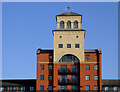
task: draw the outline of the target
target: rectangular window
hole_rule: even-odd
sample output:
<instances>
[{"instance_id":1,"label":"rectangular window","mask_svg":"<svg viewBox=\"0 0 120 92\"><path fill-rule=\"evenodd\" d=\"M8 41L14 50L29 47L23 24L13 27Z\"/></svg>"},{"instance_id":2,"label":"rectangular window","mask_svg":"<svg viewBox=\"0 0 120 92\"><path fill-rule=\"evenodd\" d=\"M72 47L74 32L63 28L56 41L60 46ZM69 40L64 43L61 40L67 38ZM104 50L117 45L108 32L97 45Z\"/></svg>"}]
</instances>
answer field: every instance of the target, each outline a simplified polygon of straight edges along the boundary
<instances>
[{"instance_id":1,"label":"rectangular window","mask_svg":"<svg viewBox=\"0 0 120 92\"><path fill-rule=\"evenodd\" d=\"M67 76L61 75L60 78L60 82L63 83L67 83Z\"/></svg>"},{"instance_id":2,"label":"rectangular window","mask_svg":"<svg viewBox=\"0 0 120 92\"><path fill-rule=\"evenodd\" d=\"M52 90L52 86L48 86L48 90Z\"/></svg>"},{"instance_id":3,"label":"rectangular window","mask_svg":"<svg viewBox=\"0 0 120 92\"><path fill-rule=\"evenodd\" d=\"M71 76L71 82L74 83L78 83L78 76L72 75Z\"/></svg>"},{"instance_id":4,"label":"rectangular window","mask_svg":"<svg viewBox=\"0 0 120 92\"><path fill-rule=\"evenodd\" d=\"M98 65L94 65L94 70L98 70Z\"/></svg>"},{"instance_id":5,"label":"rectangular window","mask_svg":"<svg viewBox=\"0 0 120 92\"><path fill-rule=\"evenodd\" d=\"M71 86L71 92L78 92L78 86Z\"/></svg>"},{"instance_id":6,"label":"rectangular window","mask_svg":"<svg viewBox=\"0 0 120 92\"><path fill-rule=\"evenodd\" d=\"M67 72L67 65L61 65L60 67L60 71L63 72Z\"/></svg>"},{"instance_id":7,"label":"rectangular window","mask_svg":"<svg viewBox=\"0 0 120 92\"><path fill-rule=\"evenodd\" d=\"M40 86L40 91L44 91L44 86Z\"/></svg>"},{"instance_id":8,"label":"rectangular window","mask_svg":"<svg viewBox=\"0 0 120 92\"><path fill-rule=\"evenodd\" d=\"M94 77L94 80L98 80L98 76L96 74Z\"/></svg>"},{"instance_id":9,"label":"rectangular window","mask_svg":"<svg viewBox=\"0 0 120 92\"><path fill-rule=\"evenodd\" d=\"M44 75L40 75L40 80L44 80Z\"/></svg>"},{"instance_id":10,"label":"rectangular window","mask_svg":"<svg viewBox=\"0 0 120 92\"><path fill-rule=\"evenodd\" d=\"M86 70L90 70L90 65L86 65Z\"/></svg>"},{"instance_id":11,"label":"rectangular window","mask_svg":"<svg viewBox=\"0 0 120 92\"><path fill-rule=\"evenodd\" d=\"M71 72L78 72L78 66L76 65L71 65Z\"/></svg>"},{"instance_id":12,"label":"rectangular window","mask_svg":"<svg viewBox=\"0 0 120 92\"><path fill-rule=\"evenodd\" d=\"M90 90L90 86L87 85L86 88L86 90Z\"/></svg>"},{"instance_id":13,"label":"rectangular window","mask_svg":"<svg viewBox=\"0 0 120 92\"><path fill-rule=\"evenodd\" d=\"M94 90L98 90L98 86L94 86Z\"/></svg>"},{"instance_id":14,"label":"rectangular window","mask_svg":"<svg viewBox=\"0 0 120 92\"><path fill-rule=\"evenodd\" d=\"M21 91L25 91L25 87L21 87Z\"/></svg>"},{"instance_id":15,"label":"rectangular window","mask_svg":"<svg viewBox=\"0 0 120 92\"><path fill-rule=\"evenodd\" d=\"M60 92L64 92L62 91L67 92L67 86L60 86Z\"/></svg>"},{"instance_id":16,"label":"rectangular window","mask_svg":"<svg viewBox=\"0 0 120 92\"><path fill-rule=\"evenodd\" d=\"M90 55L85 55L85 59L89 59L90 57Z\"/></svg>"},{"instance_id":17,"label":"rectangular window","mask_svg":"<svg viewBox=\"0 0 120 92\"><path fill-rule=\"evenodd\" d=\"M75 44L75 48L79 48L79 44Z\"/></svg>"},{"instance_id":18,"label":"rectangular window","mask_svg":"<svg viewBox=\"0 0 120 92\"><path fill-rule=\"evenodd\" d=\"M58 44L59 49L60 48L63 48L63 44Z\"/></svg>"},{"instance_id":19,"label":"rectangular window","mask_svg":"<svg viewBox=\"0 0 120 92\"><path fill-rule=\"evenodd\" d=\"M34 87L30 87L30 91L34 91Z\"/></svg>"},{"instance_id":20,"label":"rectangular window","mask_svg":"<svg viewBox=\"0 0 120 92\"><path fill-rule=\"evenodd\" d=\"M108 91L108 87L105 87L105 91Z\"/></svg>"},{"instance_id":21,"label":"rectangular window","mask_svg":"<svg viewBox=\"0 0 120 92\"><path fill-rule=\"evenodd\" d=\"M118 87L114 87L113 89L114 91L118 91Z\"/></svg>"},{"instance_id":22,"label":"rectangular window","mask_svg":"<svg viewBox=\"0 0 120 92\"><path fill-rule=\"evenodd\" d=\"M48 77L48 80L52 80L52 76L50 74Z\"/></svg>"},{"instance_id":23,"label":"rectangular window","mask_svg":"<svg viewBox=\"0 0 120 92\"><path fill-rule=\"evenodd\" d=\"M71 44L67 44L67 48L71 48Z\"/></svg>"},{"instance_id":24,"label":"rectangular window","mask_svg":"<svg viewBox=\"0 0 120 92\"><path fill-rule=\"evenodd\" d=\"M52 65L48 65L48 69L51 70L52 70Z\"/></svg>"},{"instance_id":25,"label":"rectangular window","mask_svg":"<svg viewBox=\"0 0 120 92\"><path fill-rule=\"evenodd\" d=\"M44 65L40 65L40 70L44 70Z\"/></svg>"},{"instance_id":26,"label":"rectangular window","mask_svg":"<svg viewBox=\"0 0 120 92\"><path fill-rule=\"evenodd\" d=\"M86 75L86 80L90 80L90 75Z\"/></svg>"},{"instance_id":27,"label":"rectangular window","mask_svg":"<svg viewBox=\"0 0 120 92\"><path fill-rule=\"evenodd\" d=\"M52 59L52 55L49 55L49 59Z\"/></svg>"}]
</instances>

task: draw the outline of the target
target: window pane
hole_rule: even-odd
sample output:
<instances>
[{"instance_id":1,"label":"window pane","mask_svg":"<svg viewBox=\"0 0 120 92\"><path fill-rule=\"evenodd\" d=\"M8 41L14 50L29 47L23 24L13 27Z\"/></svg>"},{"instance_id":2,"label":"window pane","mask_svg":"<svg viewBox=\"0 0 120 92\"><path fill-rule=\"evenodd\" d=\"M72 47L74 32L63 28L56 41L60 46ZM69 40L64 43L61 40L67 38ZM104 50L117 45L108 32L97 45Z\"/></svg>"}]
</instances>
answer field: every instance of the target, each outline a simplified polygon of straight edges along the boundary
<instances>
[{"instance_id":1,"label":"window pane","mask_svg":"<svg viewBox=\"0 0 120 92\"><path fill-rule=\"evenodd\" d=\"M85 59L89 59L90 57L90 55L85 55Z\"/></svg>"},{"instance_id":2,"label":"window pane","mask_svg":"<svg viewBox=\"0 0 120 92\"><path fill-rule=\"evenodd\" d=\"M98 70L98 65L94 65L94 70Z\"/></svg>"},{"instance_id":3,"label":"window pane","mask_svg":"<svg viewBox=\"0 0 120 92\"><path fill-rule=\"evenodd\" d=\"M75 48L79 48L79 44L75 44Z\"/></svg>"},{"instance_id":4,"label":"window pane","mask_svg":"<svg viewBox=\"0 0 120 92\"><path fill-rule=\"evenodd\" d=\"M61 92L64 92L62 91L67 92L67 86L60 86L60 88Z\"/></svg>"},{"instance_id":5,"label":"window pane","mask_svg":"<svg viewBox=\"0 0 120 92\"><path fill-rule=\"evenodd\" d=\"M60 71L63 72L67 72L67 65L61 65L60 67Z\"/></svg>"},{"instance_id":6,"label":"window pane","mask_svg":"<svg viewBox=\"0 0 120 92\"><path fill-rule=\"evenodd\" d=\"M52 59L52 55L49 55L49 59Z\"/></svg>"},{"instance_id":7,"label":"window pane","mask_svg":"<svg viewBox=\"0 0 120 92\"><path fill-rule=\"evenodd\" d=\"M48 69L51 70L52 70L52 65L48 65Z\"/></svg>"},{"instance_id":8,"label":"window pane","mask_svg":"<svg viewBox=\"0 0 120 92\"><path fill-rule=\"evenodd\" d=\"M98 90L98 86L94 86L94 90Z\"/></svg>"},{"instance_id":9,"label":"window pane","mask_svg":"<svg viewBox=\"0 0 120 92\"><path fill-rule=\"evenodd\" d=\"M90 86L86 86L86 90L90 90Z\"/></svg>"},{"instance_id":10,"label":"window pane","mask_svg":"<svg viewBox=\"0 0 120 92\"><path fill-rule=\"evenodd\" d=\"M48 86L48 90L52 90L52 86Z\"/></svg>"},{"instance_id":11,"label":"window pane","mask_svg":"<svg viewBox=\"0 0 120 92\"><path fill-rule=\"evenodd\" d=\"M94 78L94 80L98 80L98 76L95 75Z\"/></svg>"},{"instance_id":12,"label":"window pane","mask_svg":"<svg viewBox=\"0 0 120 92\"><path fill-rule=\"evenodd\" d=\"M44 75L40 75L40 80L44 80Z\"/></svg>"},{"instance_id":13,"label":"window pane","mask_svg":"<svg viewBox=\"0 0 120 92\"><path fill-rule=\"evenodd\" d=\"M90 76L88 75L86 75L86 80L90 80Z\"/></svg>"},{"instance_id":14,"label":"window pane","mask_svg":"<svg viewBox=\"0 0 120 92\"><path fill-rule=\"evenodd\" d=\"M44 65L40 65L40 70L44 70Z\"/></svg>"},{"instance_id":15,"label":"window pane","mask_svg":"<svg viewBox=\"0 0 120 92\"><path fill-rule=\"evenodd\" d=\"M67 23L67 28L71 28L71 22L69 20Z\"/></svg>"},{"instance_id":16,"label":"window pane","mask_svg":"<svg viewBox=\"0 0 120 92\"><path fill-rule=\"evenodd\" d=\"M78 66L76 65L71 65L71 72L78 72Z\"/></svg>"},{"instance_id":17,"label":"window pane","mask_svg":"<svg viewBox=\"0 0 120 92\"><path fill-rule=\"evenodd\" d=\"M62 76L64 75L60 76L60 82L63 83L67 83L67 76Z\"/></svg>"},{"instance_id":18,"label":"window pane","mask_svg":"<svg viewBox=\"0 0 120 92\"><path fill-rule=\"evenodd\" d=\"M118 87L114 87L113 90L116 91L118 90Z\"/></svg>"},{"instance_id":19,"label":"window pane","mask_svg":"<svg viewBox=\"0 0 120 92\"><path fill-rule=\"evenodd\" d=\"M30 91L34 91L34 87L30 87Z\"/></svg>"},{"instance_id":20,"label":"window pane","mask_svg":"<svg viewBox=\"0 0 120 92\"><path fill-rule=\"evenodd\" d=\"M48 80L52 80L52 76L50 74L48 77Z\"/></svg>"},{"instance_id":21,"label":"window pane","mask_svg":"<svg viewBox=\"0 0 120 92\"><path fill-rule=\"evenodd\" d=\"M74 83L78 83L78 76L72 75L71 76L71 82Z\"/></svg>"},{"instance_id":22,"label":"window pane","mask_svg":"<svg viewBox=\"0 0 120 92\"><path fill-rule=\"evenodd\" d=\"M67 44L67 48L71 48L71 44Z\"/></svg>"},{"instance_id":23,"label":"window pane","mask_svg":"<svg viewBox=\"0 0 120 92\"><path fill-rule=\"evenodd\" d=\"M25 87L21 87L21 91L25 91Z\"/></svg>"},{"instance_id":24,"label":"window pane","mask_svg":"<svg viewBox=\"0 0 120 92\"><path fill-rule=\"evenodd\" d=\"M74 92L78 92L78 86L71 86L71 91Z\"/></svg>"},{"instance_id":25,"label":"window pane","mask_svg":"<svg viewBox=\"0 0 120 92\"><path fill-rule=\"evenodd\" d=\"M78 21L75 21L74 24L74 28L78 28Z\"/></svg>"},{"instance_id":26,"label":"window pane","mask_svg":"<svg viewBox=\"0 0 120 92\"><path fill-rule=\"evenodd\" d=\"M108 91L108 87L105 87L105 91Z\"/></svg>"},{"instance_id":27,"label":"window pane","mask_svg":"<svg viewBox=\"0 0 120 92\"><path fill-rule=\"evenodd\" d=\"M60 28L64 28L64 21L61 21L60 24Z\"/></svg>"},{"instance_id":28,"label":"window pane","mask_svg":"<svg viewBox=\"0 0 120 92\"><path fill-rule=\"evenodd\" d=\"M40 86L40 90L43 91L44 90L44 86Z\"/></svg>"},{"instance_id":29,"label":"window pane","mask_svg":"<svg viewBox=\"0 0 120 92\"><path fill-rule=\"evenodd\" d=\"M63 44L59 44L59 48L63 48Z\"/></svg>"},{"instance_id":30,"label":"window pane","mask_svg":"<svg viewBox=\"0 0 120 92\"><path fill-rule=\"evenodd\" d=\"M86 65L86 70L90 70L90 65Z\"/></svg>"}]
</instances>

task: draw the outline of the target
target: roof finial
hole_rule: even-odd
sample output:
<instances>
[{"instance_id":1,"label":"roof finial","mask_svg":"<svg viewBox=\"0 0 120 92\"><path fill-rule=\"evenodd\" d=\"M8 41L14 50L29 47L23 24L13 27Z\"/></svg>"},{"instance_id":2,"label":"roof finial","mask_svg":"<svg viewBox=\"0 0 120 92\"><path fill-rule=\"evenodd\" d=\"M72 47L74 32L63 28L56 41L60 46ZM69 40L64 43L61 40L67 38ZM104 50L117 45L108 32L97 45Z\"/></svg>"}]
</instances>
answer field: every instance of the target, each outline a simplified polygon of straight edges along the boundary
<instances>
[{"instance_id":1,"label":"roof finial","mask_svg":"<svg viewBox=\"0 0 120 92\"><path fill-rule=\"evenodd\" d=\"M68 7L68 11L70 11L70 8L72 8L68 5L67 9Z\"/></svg>"}]
</instances>

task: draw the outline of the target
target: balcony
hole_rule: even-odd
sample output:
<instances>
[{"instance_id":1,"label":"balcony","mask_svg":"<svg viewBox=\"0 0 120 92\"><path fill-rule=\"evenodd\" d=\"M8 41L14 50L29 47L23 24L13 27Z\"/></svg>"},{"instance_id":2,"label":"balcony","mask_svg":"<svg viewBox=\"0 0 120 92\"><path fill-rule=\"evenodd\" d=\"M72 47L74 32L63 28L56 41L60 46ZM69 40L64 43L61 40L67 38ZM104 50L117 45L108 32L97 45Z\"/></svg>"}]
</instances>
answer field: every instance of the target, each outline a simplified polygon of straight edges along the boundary
<instances>
[{"instance_id":1,"label":"balcony","mask_svg":"<svg viewBox=\"0 0 120 92\"><path fill-rule=\"evenodd\" d=\"M65 80L67 79L62 79L64 80L59 81L61 80L58 80L58 85L78 85L80 83L77 81L73 81L75 80L71 81L70 79Z\"/></svg>"},{"instance_id":2,"label":"balcony","mask_svg":"<svg viewBox=\"0 0 120 92\"><path fill-rule=\"evenodd\" d=\"M63 74L67 75L70 75L79 74L79 71L77 70L63 69L59 70L58 69L58 74L61 75L65 75Z\"/></svg>"}]
</instances>

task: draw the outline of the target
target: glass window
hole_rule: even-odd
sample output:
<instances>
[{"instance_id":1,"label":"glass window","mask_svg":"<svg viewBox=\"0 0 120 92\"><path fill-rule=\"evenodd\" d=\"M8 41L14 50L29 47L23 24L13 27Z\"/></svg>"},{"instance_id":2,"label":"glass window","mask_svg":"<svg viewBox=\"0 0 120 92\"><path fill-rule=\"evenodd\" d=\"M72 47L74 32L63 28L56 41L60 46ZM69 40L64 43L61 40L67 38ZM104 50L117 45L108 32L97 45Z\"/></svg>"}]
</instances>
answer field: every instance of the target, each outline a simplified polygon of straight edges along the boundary
<instances>
[{"instance_id":1,"label":"glass window","mask_svg":"<svg viewBox=\"0 0 120 92\"><path fill-rule=\"evenodd\" d=\"M79 48L79 44L75 44L75 48Z\"/></svg>"},{"instance_id":2,"label":"glass window","mask_svg":"<svg viewBox=\"0 0 120 92\"><path fill-rule=\"evenodd\" d=\"M60 86L60 92L64 92L62 91L67 92L67 86Z\"/></svg>"},{"instance_id":3,"label":"glass window","mask_svg":"<svg viewBox=\"0 0 120 92\"><path fill-rule=\"evenodd\" d=\"M94 65L94 70L98 70L98 65Z\"/></svg>"},{"instance_id":4,"label":"glass window","mask_svg":"<svg viewBox=\"0 0 120 92\"><path fill-rule=\"evenodd\" d=\"M34 91L34 87L30 87L30 91Z\"/></svg>"},{"instance_id":5,"label":"glass window","mask_svg":"<svg viewBox=\"0 0 120 92\"><path fill-rule=\"evenodd\" d=\"M40 70L44 70L44 65L40 65Z\"/></svg>"},{"instance_id":6,"label":"glass window","mask_svg":"<svg viewBox=\"0 0 120 92\"><path fill-rule=\"evenodd\" d=\"M105 87L105 91L108 91L108 87Z\"/></svg>"},{"instance_id":7,"label":"glass window","mask_svg":"<svg viewBox=\"0 0 120 92\"><path fill-rule=\"evenodd\" d=\"M71 44L67 44L67 48L71 48Z\"/></svg>"},{"instance_id":8,"label":"glass window","mask_svg":"<svg viewBox=\"0 0 120 92\"><path fill-rule=\"evenodd\" d=\"M48 86L48 90L52 90L52 86Z\"/></svg>"},{"instance_id":9,"label":"glass window","mask_svg":"<svg viewBox=\"0 0 120 92\"><path fill-rule=\"evenodd\" d=\"M86 70L90 70L90 65L86 65Z\"/></svg>"},{"instance_id":10,"label":"glass window","mask_svg":"<svg viewBox=\"0 0 120 92\"><path fill-rule=\"evenodd\" d=\"M94 80L98 80L98 76L96 74L94 77Z\"/></svg>"},{"instance_id":11,"label":"glass window","mask_svg":"<svg viewBox=\"0 0 120 92\"><path fill-rule=\"evenodd\" d=\"M78 72L78 66L76 65L71 65L71 72Z\"/></svg>"},{"instance_id":12,"label":"glass window","mask_svg":"<svg viewBox=\"0 0 120 92\"><path fill-rule=\"evenodd\" d=\"M94 86L94 90L98 90L98 86Z\"/></svg>"},{"instance_id":13,"label":"glass window","mask_svg":"<svg viewBox=\"0 0 120 92\"><path fill-rule=\"evenodd\" d=\"M51 70L52 70L52 65L48 65L48 69Z\"/></svg>"},{"instance_id":14,"label":"glass window","mask_svg":"<svg viewBox=\"0 0 120 92\"><path fill-rule=\"evenodd\" d=\"M62 75L60 77L60 82L63 83L67 83L67 76L65 75L66 76Z\"/></svg>"},{"instance_id":15,"label":"glass window","mask_svg":"<svg viewBox=\"0 0 120 92\"><path fill-rule=\"evenodd\" d=\"M25 91L25 87L21 87L21 91Z\"/></svg>"},{"instance_id":16,"label":"glass window","mask_svg":"<svg viewBox=\"0 0 120 92\"><path fill-rule=\"evenodd\" d=\"M90 80L90 75L86 75L86 80Z\"/></svg>"},{"instance_id":17,"label":"glass window","mask_svg":"<svg viewBox=\"0 0 120 92\"><path fill-rule=\"evenodd\" d=\"M71 86L71 92L78 92L78 86Z\"/></svg>"},{"instance_id":18,"label":"glass window","mask_svg":"<svg viewBox=\"0 0 120 92\"><path fill-rule=\"evenodd\" d=\"M113 89L114 91L118 91L118 87L114 87Z\"/></svg>"},{"instance_id":19,"label":"glass window","mask_svg":"<svg viewBox=\"0 0 120 92\"><path fill-rule=\"evenodd\" d=\"M52 55L49 55L49 59L52 59Z\"/></svg>"},{"instance_id":20,"label":"glass window","mask_svg":"<svg viewBox=\"0 0 120 92\"><path fill-rule=\"evenodd\" d=\"M59 44L59 48L63 48L63 44Z\"/></svg>"},{"instance_id":21,"label":"glass window","mask_svg":"<svg viewBox=\"0 0 120 92\"><path fill-rule=\"evenodd\" d=\"M86 88L86 90L90 90L90 86L87 85Z\"/></svg>"},{"instance_id":22,"label":"glass window","mask_svg":"<svg viewBox=\"0 0 120 92\"><path fill-rule=\"evenodd\" d=\"M44 86L40 86L40 91L44 91Z\"/></svg>"},{"instance_id":23,"label":"glass window","mask_svg":"<svg viewBox=\"0 0 120 92\"><path fill-rule=\"evenodd\" d=\"M74 83L78 83L78 76L72 75L71 76L71 82Z\"/></svg>"},{"instance_id":24,"label":"glass window","mask_svg":"<svg viewBox=\"0 0 120 92\"><path fill-rule=\"evenodd\" d=\"M85 59L89 59L90 57L90 55L85 55Z\"/></svg>"},{"instance_id":25,"label":"glass window","mask_svg":"<svg viewBox=\"0 0 120 92\"><path fill-rule=\"evenodd\" d=\"M48 80L52 80L52 76L50 74L48 77Z\"/></svg>"},{"instance_id":26,"label":"glass window","mask_svg":"<svg viewBox=\"0 0 120 92\"><path fill-rule=\"evenodd\" d=\"M40 75L40 80L44 80L44 75Z\"/></svg>"},{"instance_id":27,"label":"glass window","mask_svg":"<svg viewBox=\"0 0 120 92\"><path fill-rule=\"evenodd\" d=\"M13 90L16 91L16 87L13 87Z\"/></svg>"},{"instance_id":28,"label":"glass window","mask_svg":"<svg viewBox=\"0 0 120 92\"><path fill-rule=\"evenodd\" d=\"M78 28L78 21L74 21L74 28Z\"/></svg>"},{"instance_id":29,"label":"glass window","mask_svg":"<svg viewBox=\"0 0 120 92\"><path fill-rule=\"evenodd\" d=\"M12 91L12 87L9 87L9 91Z\"/></svg>"},{"instance_id":30,"label":"glass window","mask_svg":"<svg viewBox=\"0 0 120 92\"><path fill-rule=\"evenodd\" d=\"M63 72L67 72L67 65L61 65L60 67L60 71Z\"/></svg>"},{"instance_id":31,"label":"glass window","mask_svg":"<svg viewBox=\"0 0 120 92\"><path fill-rule=\"evenodd\" d=\"M71 28L71 21L68 21L67 24L67 28Z\"/></svg>"},{"instance_id":32,"label":"glass window","mask_svg":"<svg viewBox=\"0 0 120 92\"><path fill-rule=\"evenodd\" d=\"M60 24L60 28L64 28L64 21L61 21Z\"/></svg>"},{"instance_id":33,"label":"glass window","mask_svg":"<svg viewBox=\"0 0 120 92\"><path fill-rule=\"evenodd\" d=\"M79 60L76 56L69 54L65 55L58 61L61 62L79 62Z\"/></svg>"}]
</instances>

